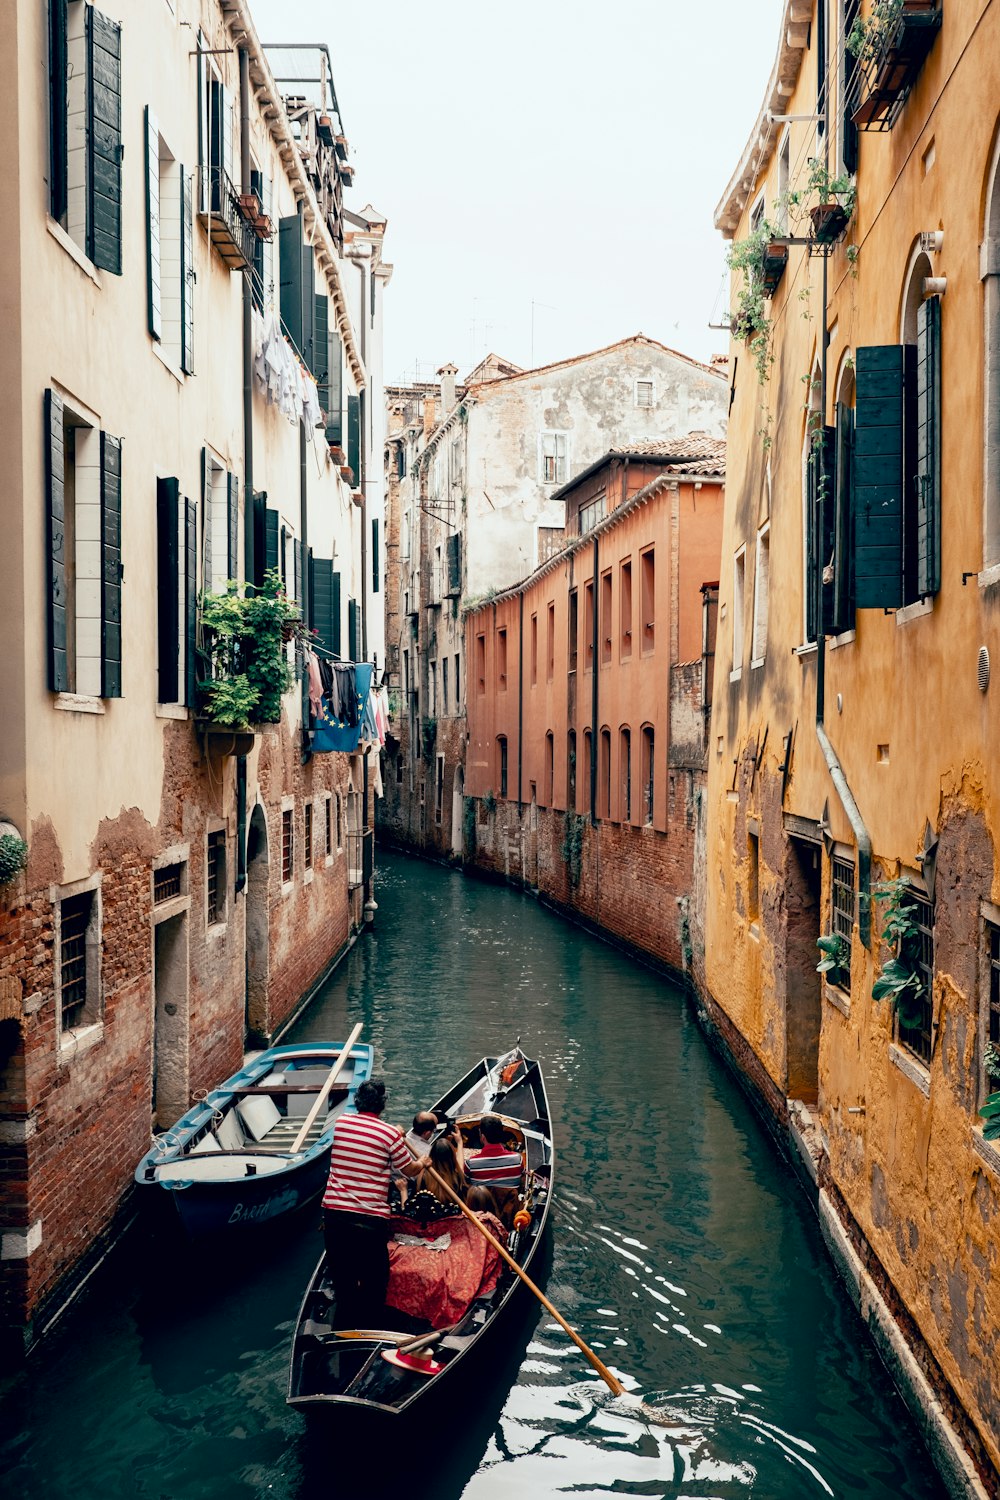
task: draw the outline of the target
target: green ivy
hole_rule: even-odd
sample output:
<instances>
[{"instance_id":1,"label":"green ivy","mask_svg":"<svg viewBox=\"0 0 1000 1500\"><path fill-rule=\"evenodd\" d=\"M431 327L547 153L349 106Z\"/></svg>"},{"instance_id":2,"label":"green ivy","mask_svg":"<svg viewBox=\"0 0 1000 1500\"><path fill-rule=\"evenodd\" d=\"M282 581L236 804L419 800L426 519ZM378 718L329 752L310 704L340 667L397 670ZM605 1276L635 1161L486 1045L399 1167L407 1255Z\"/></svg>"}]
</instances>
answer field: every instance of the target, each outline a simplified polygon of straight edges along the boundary
<instances>
[{"instance_id":1,"label":"green ivy","mask_svg":"<svg viewBox=\"0 0 1000 1500\"><path fill-rule=\"evenodd\" d=\"M881 939L890 949L892 956L882 965L872 990L872 997L876 1002L886 998L894 1008L901 1028L914 1029L922 1024L926 990L924 976L920 966L921 936L917 905L913 898L912 888L904 876L877 886L874 892L876 899L885 903Z\"/></svg>"},{"instance_id":2,"label":"green ivy","mask_svg":"<svg viewBox=\"0 0 1000 1500\"><path fill-rule=\"evenodd\" d=\"M564 816L564 836L560 851L560 855L566 867L571 888L576 888L579 884L582 872L582 857L585 827L587 822L586 816L568 810Z\"/></svg>"},{"instance_id":3,"label":"green ivy","mask_svg":"<svg viewBox=\"0 0 1000 1500\"><path fill-rule=\"evenodd\" d=\"M482 800L484 808L488 817L493 815L496 811L497 807L497 800L492 789L488 789Z\"/></svg>"},{"instance_id":4,"label":"green ivy","mask_svg":"<svg viewBox=\"0 0 1000 1500\"><path fill-rule=\"evenodd\" d=\"M254 723L280 722L282 697L294 680L287 661L287 642L305 638L298 606L287 598L276 569L268 571L261 589L242 596L235 582L230 582L225 593L203 593L200 603L205 645L203 655L209 668L199 682L202 713L212 722L225 727L244 728Z\"/></svg>"},{"instance_id":5,"label":"green ivy","mask_svg":"<svg viewBox=\"0 0 1000 1500\"><path fill-rule=\"evenodd\" d=\"M429 764L432 759L435 745L437 725L436 718L426 718L423 723L422 735L423 757Z\"/></svg>"},{"instance_id":6,"label":"green ivy","mask_svg":"<svg viewBox=\"0 0 1000 1500\"><path fill-rule=\"evenodd\" d=\"M463 797L463 851L464 857L469 858L475 854L476 848L476 799L472 797Z\"/></svg>"},{"instance_id":7,"label":"green ivy","mask_svg":"<svg viewBox=\"0 0 1000 1500\"><path fill-rule=\"evenodd\" d=\"M817 943L822 955L821 961L817 964L817 972L828 975L830 984L846 990L850 989L850 944L843 934L833 933L819 937Z\"/></svg>"},{"instance_id":8,"label":"green ivy","mask_svg":"<svg viewBox=\"0 0 1000 1500\"><path fill-rule=\"evenodd\" d=\"M10 884L27 864L28 844L15 834L7 833L0 836L0 886Z\"/></svg>"}]
</instances>

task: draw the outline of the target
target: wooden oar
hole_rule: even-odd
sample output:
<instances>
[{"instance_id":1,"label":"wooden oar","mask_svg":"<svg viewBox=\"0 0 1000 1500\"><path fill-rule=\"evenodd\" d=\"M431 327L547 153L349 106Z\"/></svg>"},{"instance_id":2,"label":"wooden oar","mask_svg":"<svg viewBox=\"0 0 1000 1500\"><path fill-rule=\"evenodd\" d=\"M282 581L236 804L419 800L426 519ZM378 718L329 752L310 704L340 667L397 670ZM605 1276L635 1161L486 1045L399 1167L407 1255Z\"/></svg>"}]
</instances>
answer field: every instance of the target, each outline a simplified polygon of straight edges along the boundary
<instances>
[{"instance_id":1,"label":"wooden oar","mask_svg":"<svg viewBox=\"0 0 1000 1500\"><path fill-rule=\"evenodd\" d=\"M358 1022L336 1060L332 1068L290 1149L289 1154L294 1155L299 1152L342 1067L349 1056L351 1050L361 1032L363 1023Z\"/></svg>"},{"instance_id":2,"label":"wooden oar","mask_svg":"<svg viewBox=\"0 0 1000 1500\"><path fill-rule=\"evenodd\" d=\"M503 1259L563 1329L616 1396L624 1394L624 1388L619 1381L561 1315L540 1289L472 1211L432 1167L424 1168L485 1239L490 1243ZM407 1140L408 1146L415 1157L419 1155Z\"/></svg>"}]
</instances>

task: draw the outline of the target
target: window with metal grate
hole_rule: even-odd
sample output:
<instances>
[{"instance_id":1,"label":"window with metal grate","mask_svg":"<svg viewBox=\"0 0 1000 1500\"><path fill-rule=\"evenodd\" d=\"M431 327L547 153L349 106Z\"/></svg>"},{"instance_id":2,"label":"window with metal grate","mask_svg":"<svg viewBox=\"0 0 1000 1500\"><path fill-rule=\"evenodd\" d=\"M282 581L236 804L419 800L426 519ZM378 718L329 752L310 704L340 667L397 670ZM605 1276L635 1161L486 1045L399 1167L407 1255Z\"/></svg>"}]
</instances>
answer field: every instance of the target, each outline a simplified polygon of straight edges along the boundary
<instances>
[{"instance_id":1,"label":"window with metal grate","mask_svg":"<svg viewBox=\"0 0 1000 1500\"><path fill-rule=\"evenodd\" d=\"M313 806L310 802L304 805L304 864L306 869L311 869L313 861Z\"/></svg>"},{"instance_id":2,"label":"window with metal grate","mask_svg":"<svg viewBox=\"0 0 1000 1500\"><path fill-rule=\"evenodd\" d=\"M60 965L61 1025L63 1031L72 1029L87 1020L86 1012L88 1001L88 971L87 934L93 911L93 891L63 898L60 911Z\"/></svg>"},{"instance_id":3,"label":"window with metal grate","mask_svg":"<svg viewBox=\"0 0 1000 1500\"><path fill-rule=\"evenodd\" d=\"M850 980L850 946L852 938L854 915L854 863L835 856L832 861L832 880L831 885L832 907L832 932L846 940L848 947L846 959L839 965L841 976Z\"/></svg>"},{"instance_id":4,"label":"window with metal grate","mask_svg":"<svg viewBox=\"0 0 1000 1500\"><path fill-rule=\"evenodd\" d=\"M206 878L207 894L207 924L212 925L224 921L226 913L226 882L225 865L226 837L225 830L216 830L208 834Z\"/></svg>"},{"instance_id":5,"label":"window with metal grate","mask_svg":"<svg viewBox=\"0 0 1000 1500\"><path fill-rule=\"evenodd\" d=\"M287 884L292 881L294 849L293 844L293 809L287 809L282 812L282 881Z\"/></svg>"},{"instance_id":6,"label":"window with metal grate","mask_svg":"<svg viewBox=\"0 0 1000 1500\"><path fill-rule=\"evenodd\" d=\"M918 966L923 982L923 992L919 1018L916 1025L903 1026L897 1023L896 1029L898 1043L927 1065L930 1061L932 1045L934 955L934 904L928 897L911 889L907 894L913 907L913 919L918 928L919 940Z\"/></svg>"},{"instance_id":7,"label":"window with metal grate","mask_svg":"<svg viewBox=\"0 0 1000 1500\"><path fill-rule=\"evenodd\" d=\"M182 876L183 864L175 863L154 870L153 877L153 896L154 904L159 904L172 899L182 894Z\"/></svg>"}]
</instances>

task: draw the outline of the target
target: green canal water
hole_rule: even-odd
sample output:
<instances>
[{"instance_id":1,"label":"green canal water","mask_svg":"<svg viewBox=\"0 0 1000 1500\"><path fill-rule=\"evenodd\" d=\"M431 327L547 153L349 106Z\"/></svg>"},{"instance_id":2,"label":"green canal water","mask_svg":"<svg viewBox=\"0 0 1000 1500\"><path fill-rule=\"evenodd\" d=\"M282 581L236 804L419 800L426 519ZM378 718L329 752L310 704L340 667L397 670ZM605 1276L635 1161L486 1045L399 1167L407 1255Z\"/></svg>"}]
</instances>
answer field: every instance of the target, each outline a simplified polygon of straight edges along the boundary
<instances>
[{"instance_id":1,"label":"green canal water","mask_svg":"<svg viewBox=\"0 0 1000 1500\"><path fill-rule=\"evenodd\" d=\"M831 1271L813 1212L735 1083L712 1054L677 989L521 897L403 857L380 858L376 930L357 944L288 1040L341 1037L359 1019L390 1085L388 1117L403 1122L479 1057L521 1040L544 1063L559 1156L546 1290L553 1301L661 1420L650 1423L629 1401L614 1401L545 1311L524 1303L495 1379L480 1373L457 1408L401 1439L313 1433L284 1403L289 1338L301 1291L321 1247L314 1214L270 1237L193 1254L137 1228L91 1280L84 1296L19 1375L6 1378L0 1414L0 1495L45 1500L246 1500L354 1496L483 1500L623 1496L709 1500L943 1496L920 1439Z\"/></svg>"}]
</instances>

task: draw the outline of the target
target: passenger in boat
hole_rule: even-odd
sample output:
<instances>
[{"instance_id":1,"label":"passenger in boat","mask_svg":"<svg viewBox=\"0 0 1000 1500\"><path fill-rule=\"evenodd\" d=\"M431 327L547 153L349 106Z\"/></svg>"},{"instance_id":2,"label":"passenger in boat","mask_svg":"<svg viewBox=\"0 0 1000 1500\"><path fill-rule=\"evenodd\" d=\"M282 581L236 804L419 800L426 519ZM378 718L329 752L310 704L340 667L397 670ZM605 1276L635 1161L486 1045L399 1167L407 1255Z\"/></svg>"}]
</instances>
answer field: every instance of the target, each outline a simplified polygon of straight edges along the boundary
<instances>
[{"instance_id":1,"label":"passenger in boat","mask_svg":"<svg viewBox=\"0 0 1000 1500\"><path fill-rule=\"evenodd\" d=\"M493 1194L497 1210L505 1223L510 1223L518 1204L518 1194L524 1163L520 1152L510 1150L505 1141L506 1128L501 1117L492 1114L482 1116L479 1126L481 1145L480 1151L469 1154L465 1160L465 1175L469 1182L489 1188Z\"/></svg>"},{"instance_id":2,"label":"passenger in boat","mask_svg":"<svg viewBox=\"0 0 1000 1500\"><path fill-rule=\"evenodd\" d=\"M416 1190L406 1199L405 1210L406 1216L425 1222L460 1214L461 1211L441 1184L445 1182L464 1202L466 1183L456 1148L449 1136L442 1136L432 1145L427 1163L434 1173L423 1169L417 1179Z\"/></svg>"},{"instance_id":3,"label":"passenger in boat","mask_svg":"<svg viewBox=\"0 0 1000 1500\"><path fill-rule=\"evenodd\" d=\"M386 1088L383 1079L375 1076L360 1083L355 1096L356 1111L340 1114L334 1127L329 1178L323 1200L326 1259L336 1298L336 1316L338 1328L378 1327L382 1319L388 1275L389 1188L392 1172L414 1178L431 1159L426 1156L413 1158L400 1130L380 1119L386 1104Z\"/></svg>"}]
</instances>

